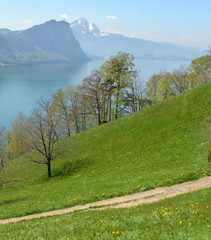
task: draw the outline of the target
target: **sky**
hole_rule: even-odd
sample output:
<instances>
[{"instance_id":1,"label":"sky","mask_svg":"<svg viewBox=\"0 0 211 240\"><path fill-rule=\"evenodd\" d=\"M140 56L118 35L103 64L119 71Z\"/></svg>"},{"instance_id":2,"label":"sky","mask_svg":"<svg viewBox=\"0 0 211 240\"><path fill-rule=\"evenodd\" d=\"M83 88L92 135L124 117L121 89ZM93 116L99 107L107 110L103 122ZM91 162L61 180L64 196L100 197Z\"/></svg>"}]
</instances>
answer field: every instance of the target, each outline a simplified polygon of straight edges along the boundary
<instances>
[{"instance_id":1,"label":"sky","mask_svg":"<svg viewBox=\"0 0 211 240\"><path fill-rule=\"evenodd\" d=\"M161 42L169 42L192 47L198 47L206 49L211 46L211 0L0 0L0 28L8 28L12 30L22 30L34 26L32 25L40 24L52 19L61 20L65 19L66 21L71 22L82 17L87 19L90 23L94 23L103 31L123 34L126 36Z\"/></svg>"}]
</instances>

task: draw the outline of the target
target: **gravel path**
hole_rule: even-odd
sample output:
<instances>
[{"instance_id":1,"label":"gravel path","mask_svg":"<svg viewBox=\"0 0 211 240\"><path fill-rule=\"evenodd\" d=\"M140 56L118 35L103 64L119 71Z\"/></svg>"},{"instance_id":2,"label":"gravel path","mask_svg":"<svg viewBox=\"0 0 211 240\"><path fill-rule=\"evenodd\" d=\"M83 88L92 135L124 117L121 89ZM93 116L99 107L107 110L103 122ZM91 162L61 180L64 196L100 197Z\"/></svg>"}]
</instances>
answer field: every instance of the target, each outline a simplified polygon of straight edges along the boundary
<instances>
[{"instance_id":1,"label":"gravel path","mask_svg":"<svg viewBox=\"0 0 211 240\"><path fill-rule=\"evenodd\" d=\"M64 209L57 210L36 214L20 217L0 220L0 224L4 224L26 220L49 216L65 214L80 210L98 210L112 208L124 208L137 206L143 204L156 202L166 198L174 197L175 196L197 190L211 187L211 176L207 176L200 179L170 186L171 187L161 187L151 190L134 194L117 197L83 205L80 205Z\"/></svg>"}]
</instances>

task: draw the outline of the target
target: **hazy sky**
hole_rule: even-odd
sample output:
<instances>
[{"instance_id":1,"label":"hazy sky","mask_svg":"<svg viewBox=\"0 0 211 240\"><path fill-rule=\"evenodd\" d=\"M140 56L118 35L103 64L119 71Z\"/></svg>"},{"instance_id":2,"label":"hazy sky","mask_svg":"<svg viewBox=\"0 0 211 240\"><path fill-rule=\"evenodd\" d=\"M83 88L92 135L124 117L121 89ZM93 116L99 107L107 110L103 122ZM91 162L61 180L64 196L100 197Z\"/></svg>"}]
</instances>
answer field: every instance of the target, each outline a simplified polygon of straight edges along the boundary
<instances>
[{"instance_id":1,"label":"hazy sky","mask_svg":"<svg viewBox=\"0 0 211 240\"><path fill-rule=\"evenodd\" d=\"M207 49L211 44L211 0L0 0L0 28L8 28L12 30L20 30L28 28L34 25L42 23L51 19L61 20L65 19L70 22L82 17L86 18L91 23L95 23L102 31L106 31L123 34L127 36L136 37L149 40L169 42L181 44L187 46L192 46L201 47Z\"/></svg>"}]
</instances>

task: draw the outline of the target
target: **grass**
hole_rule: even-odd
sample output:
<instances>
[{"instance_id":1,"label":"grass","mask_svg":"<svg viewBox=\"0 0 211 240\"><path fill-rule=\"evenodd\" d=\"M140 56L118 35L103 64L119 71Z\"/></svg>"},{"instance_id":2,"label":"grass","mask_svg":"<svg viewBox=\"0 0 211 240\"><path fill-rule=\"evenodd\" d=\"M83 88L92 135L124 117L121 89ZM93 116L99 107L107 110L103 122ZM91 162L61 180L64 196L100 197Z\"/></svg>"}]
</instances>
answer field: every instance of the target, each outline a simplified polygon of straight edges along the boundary
<instances>
[{"instance_id":1,"label":"grass","mask_svg":"<svg viewBox=\"0 0 211 240\"><path fill-rule=\"evenodd\" d=\"M167 186L199 178L209 171L207 163L207 144L206 135L207 127L204 119L211 115L211 84L209 83L166 101L110 123L90 129L71 138L66 140L64 144L69 148L69 152L61 158L56 160L53 164L53 177L48 180L46 167L34 164L23 158L13 160L6 165L1 177L7 180L15 179L17 182L5 185L0 191L0 215L1 219L68 207L107 198L146 190L161 186Z\"/></svg>"},{"instance_id":2,"label":"grass","mask_svg":"<svg viewBox=\"0 0 211 240\"><path fill-rule=\"evenodd\" d=\"M69 214L38 219L3 225L0 226L1 240L33 240L37 239L48 240L108 240L112 239L135 240L139 239L148 240L197 240L209 240L211 231L211 197L210 192L211 188L202 190L182 195L151 204L146 204L135 208L119 209L114 209L98 211L76 212Z\"/></svg>"}]
</instances>

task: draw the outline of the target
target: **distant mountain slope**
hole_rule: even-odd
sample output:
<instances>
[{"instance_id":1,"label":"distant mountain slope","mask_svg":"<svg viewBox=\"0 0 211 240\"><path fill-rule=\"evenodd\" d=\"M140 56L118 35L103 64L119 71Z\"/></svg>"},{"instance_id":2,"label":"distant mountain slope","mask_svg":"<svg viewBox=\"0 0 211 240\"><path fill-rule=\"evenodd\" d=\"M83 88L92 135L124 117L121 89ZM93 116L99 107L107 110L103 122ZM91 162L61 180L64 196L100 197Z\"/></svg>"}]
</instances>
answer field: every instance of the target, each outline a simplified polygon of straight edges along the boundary
<instances>
[{"instance_id":1,"label":"distant mountain slope","mask_svg":"<svg viewBox=\"0 0 211 240\"><path fill-rule=\"evenodd\" d=\"M0 30L0 34L3 34L1 35L6 34L7 34L11 32L12 32L12 31L6 28L1 28Z\"/></svg>"},{"instance_id":2,"label":"distant mountain slope","mask_svg":"<svg viewBox=\"0 0 211 240\"><path fill-rule=\"evenodd\" d=\"M81 48L78 42L75 38L69 24L63 21L59 22L52 20L43 24L35 26L29 29L22 31L12 31L5 29L0 29L0 62L8 64L32 63L43 62L51 62L64 61L79 62L89 60Z\"/></svg>"},{"instance_id":3,"label":"distant mountain slope","mask_svg":"<svg viewBox=\"0 0 211 240\"><path fill-rule=\"evenodd\" d=\"M115 34L100 32L99 28L94 24L90 24L86 19L82 18L71 23L70 25L76 38L77 38L81 45L83 49L86 53L96 55L100 57L108 57L111 55L115 54L119 51L129 52L135 55L135 57L145 59L153 59L186 60L190 60L200 56L202 52L202 49L196 48L190 48L174 44L168 43L157 42L149 41L141 39L125 37L125 36L119 34Z\"/></svg>"}]
</instances>

